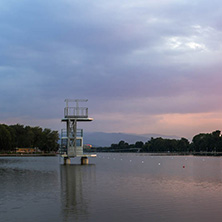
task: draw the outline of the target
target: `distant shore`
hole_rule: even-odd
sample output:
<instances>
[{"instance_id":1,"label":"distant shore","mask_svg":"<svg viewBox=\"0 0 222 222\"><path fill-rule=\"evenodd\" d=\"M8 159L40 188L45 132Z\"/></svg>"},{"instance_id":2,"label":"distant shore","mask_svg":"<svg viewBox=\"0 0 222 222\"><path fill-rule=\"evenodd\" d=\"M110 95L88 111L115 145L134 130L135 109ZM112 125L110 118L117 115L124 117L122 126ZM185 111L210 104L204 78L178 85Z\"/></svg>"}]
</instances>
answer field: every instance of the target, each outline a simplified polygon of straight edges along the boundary
<instances>
[{"instance_id":1,"label":"distant shore","mask_svg":"<svg viewBox=\"0 0 222 222\"><path fill-rule=\"evenodd\" d=\"M106 152L98 152L95 151L91 153L130 153L141 154L141 155L145 154L151 156L222 156L222 152L120 152L116 151Z\"/></svg>"},{"instance_id":2,"label":"distant shore","mask_svg":"<svg viewBox=\"0 0 222 222\"><path fill-rule=\"evenodd\" d=\"M0 157L33 157L48 156L57 156L57 154L51 153L47 154L47 153L43 154L0 154Z\"/></svg>"},{"instance_id":3,"label":"distant shore","mask_svg":"<svg viewBox=\"0 0 222 222\"><path fill-rule=\"evenodd\" d=\"M184 155L189 156L222 156L222 152L184 152L178 153L180 152L173 153L173 152L171 153L148 153L149 155L154 156L186 156Z\"/></svg>"},{"instance_id":4,"label":"distant shore","mask_svg":"<svg viewBox=\"0 0 222 222\"><path fill-rule=\"evenodd\" d=\"M155 153L141 152L129 152L130 153L141 154L145 154L151 156L213 156L217 157L222 156L222 152L170 152L168 153L164 152L160 153L156 152ZM48 156L50 157L59 155L60 154L53 153L35 154L9 154L5 153L7 154L0 154L0 157L35 157ZM128 153L126 152L97 152L98 153ZM95 152L93 152L93 153L97 153Z\"/></svg>"}]
</instances>

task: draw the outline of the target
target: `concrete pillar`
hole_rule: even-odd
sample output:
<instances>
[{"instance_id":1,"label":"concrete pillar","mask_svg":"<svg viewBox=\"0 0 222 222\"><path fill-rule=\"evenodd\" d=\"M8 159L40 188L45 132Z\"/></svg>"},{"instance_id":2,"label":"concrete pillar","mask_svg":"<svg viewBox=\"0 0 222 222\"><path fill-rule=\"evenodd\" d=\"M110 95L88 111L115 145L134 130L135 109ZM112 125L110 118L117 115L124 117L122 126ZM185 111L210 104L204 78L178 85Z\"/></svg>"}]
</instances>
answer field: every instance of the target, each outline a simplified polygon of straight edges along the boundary
<instances>
[{"instance_id":1,"label":"concrete pillar","mask_svg":"<svg viewBox=\"0 0 222 222\"><path fill-rule=\"evenodd\" d=\"M71 164L71 162L70 158L64 158L64 165Z\"/></svg>"},{"instance_id":2,"label":"concrete pillar","mask_svg":"<svg viewBox=\"0 0 222 222\"><path fill-rule=\"evenodd\" d=\"M81 165L88 165L89 161L87 157L81 157Z\"/></svg>"}]
</instances>

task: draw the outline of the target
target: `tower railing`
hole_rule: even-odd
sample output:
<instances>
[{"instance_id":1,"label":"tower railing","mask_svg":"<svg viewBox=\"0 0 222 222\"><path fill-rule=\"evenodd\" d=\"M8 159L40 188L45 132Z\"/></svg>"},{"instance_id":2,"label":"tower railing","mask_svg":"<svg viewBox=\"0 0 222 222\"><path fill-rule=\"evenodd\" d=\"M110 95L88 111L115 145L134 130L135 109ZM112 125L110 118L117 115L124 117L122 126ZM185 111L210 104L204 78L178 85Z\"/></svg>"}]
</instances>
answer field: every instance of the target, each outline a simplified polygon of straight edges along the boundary
<instances>
[{"instance_id":1,"label":"tower railing","mask_svg":"<svg viewBox=\"0 0 222 222\"><path fill-rule=\"evenodd\" d=\"M65 107L64 110L64 114L65 118L88 118L88 108L86 107Z\"/></svg>"},{"instance_id":2,"label":"tower railing","mask_svg":"<svg viewBox=\"0 0 222 222\"><path fill-rule=\"evenodd\" d=\"M64 139L62 138L67 138L68 137L67 132L67 130L66 129L62 129L61 132L61 138ZM76 137L83 137L83 129L77 129L76 132ZM74 136L72 133L72 131L69 136L71 138L75 137Z\"/></svg>"}]
</instances>

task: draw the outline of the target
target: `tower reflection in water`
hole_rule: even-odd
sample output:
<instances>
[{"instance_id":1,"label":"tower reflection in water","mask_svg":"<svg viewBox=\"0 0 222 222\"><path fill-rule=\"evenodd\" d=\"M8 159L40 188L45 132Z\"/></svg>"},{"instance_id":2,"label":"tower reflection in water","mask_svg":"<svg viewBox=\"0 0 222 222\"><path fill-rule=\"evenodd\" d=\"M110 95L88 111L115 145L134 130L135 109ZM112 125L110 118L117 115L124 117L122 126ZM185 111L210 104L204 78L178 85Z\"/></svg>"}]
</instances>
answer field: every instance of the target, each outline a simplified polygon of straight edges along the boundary
<instances>
[{"instance_id":1,"label":"tower reflection in water","mask_svg":"<svg viewBox=\"0 0 222 222\"><path fill-rule=\"evenodd\" d=\"M81 221L88 218L91 199L91 196L93 192L93 188L96 182L96 165L85 165L87 166L79 165L60 165L61 185L61 192L62 212L64 220L62 221Z\"/></svg>"}]
</instances>

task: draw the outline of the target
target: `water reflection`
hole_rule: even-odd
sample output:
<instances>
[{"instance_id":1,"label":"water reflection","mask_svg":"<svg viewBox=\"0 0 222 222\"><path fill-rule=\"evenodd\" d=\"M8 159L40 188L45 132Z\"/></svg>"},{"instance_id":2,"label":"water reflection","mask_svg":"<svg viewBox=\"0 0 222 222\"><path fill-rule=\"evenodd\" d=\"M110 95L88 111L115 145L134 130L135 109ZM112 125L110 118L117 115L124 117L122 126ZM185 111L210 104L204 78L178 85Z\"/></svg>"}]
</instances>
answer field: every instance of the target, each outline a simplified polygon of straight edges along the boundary
<instances>
[{"instance_id":1,"label":"water reflection","mask_svg":"<svg viewBox=\"0 0 222 222\"><path fill-rule=\"evenodd\" d=\"M100 209L103 213L99 215L100 218L93 221L137 221L139 217L139 221L199 221L203 222L212 221L221 221L222 215L220 207L222 203L222 197L221 168L222 158L218 158L186 157L158 157L125 155L109 154L102 154L101 160L104 167L99 167L100 163L97 164L98 170L103 175L99 177L100 183L97 185L99 186L106 181L106 187L116 188L112 190L105 189L103 186L99 188L101 196L99 202L102 203ZM104 197L105 195L110 198L107 202Z\"/></svg>"},{"instance_id":2,"label":"water reflection","mask_svg":"<svg viewBox=\"0 0 222 222\"><path fill-rule=\"evenodd\" d=\"M49 221L55 221L60 216L53 212L59 212L58 197L59 178L58 176L57 165L54 164L56 159L54 158L34 158L36 159L25 157L26 158L18 157L13 158L7 157L9 158L0 158L0 204L0 208L1 220L13 222L20 221L26 222L31 221L40 221L44 222Z\"/></svg>"},{"instance_id":3,"label":"water reflection","mask_svg":"<svg viewBox=\"0 0 222 222\"><path fill-rule=\"evenodd\" d=\"M61 192L62 212L64 221L80 221L87 219L89 216L89 211L90 197L92 190L93 185L96 181L95 165L89 165L85 166L79 165L61 165L60 169L61 179Z\"/></svg>"},{"instance_id":4,"label":"water reflection","mask_svg":"<svg viewBox=\"0 0 222 222\"><path fill-rule=\"evenodd\" d=\"M178 221L182 222L191 221L201 222L216 221L221 221L222 215L220 206L222 205L222 158L192 157L153 157L145 155L121 154L100 154L95 161L96 165L90 165L86 166L76 165L59 166L57 158L0 158L0 209L1 221L44 222L52 221L55 222L83 221L98 222L117 222L122 221L133 222L138 220L143 221Z\"/></svg>"}]
</instances>

